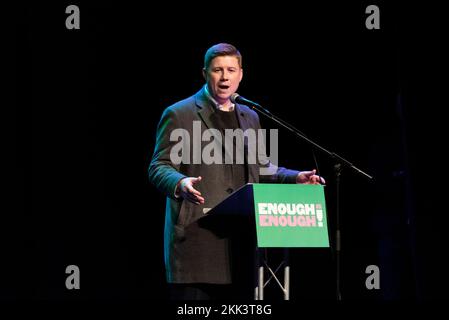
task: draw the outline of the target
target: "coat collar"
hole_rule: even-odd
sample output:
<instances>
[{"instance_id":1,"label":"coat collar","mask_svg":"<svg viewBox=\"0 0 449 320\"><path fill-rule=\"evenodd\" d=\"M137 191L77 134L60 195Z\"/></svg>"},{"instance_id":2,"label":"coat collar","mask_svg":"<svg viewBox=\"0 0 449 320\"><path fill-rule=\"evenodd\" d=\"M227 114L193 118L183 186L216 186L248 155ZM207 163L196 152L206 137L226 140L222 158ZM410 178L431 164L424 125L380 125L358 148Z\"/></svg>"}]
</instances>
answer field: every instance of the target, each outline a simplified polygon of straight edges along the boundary
<instances>
[{"instance_id":1,"label":"coat collar","mask_svg":"<svg viewBox=\"0 0 449 320\"><path fill-rule=\"evenodd\" d=\"M215 128L211 120L211 117L216 111L212 103L208 98L205 92L204 86L195 94L195 102L198 109L198 114L208 128ZM237 117L239 122L240 128L244 131L249 128L248 120L250 115L248 108L244 106L239 104L235 104L235 112L237 112Z\"/></svg>"}]
</instances>

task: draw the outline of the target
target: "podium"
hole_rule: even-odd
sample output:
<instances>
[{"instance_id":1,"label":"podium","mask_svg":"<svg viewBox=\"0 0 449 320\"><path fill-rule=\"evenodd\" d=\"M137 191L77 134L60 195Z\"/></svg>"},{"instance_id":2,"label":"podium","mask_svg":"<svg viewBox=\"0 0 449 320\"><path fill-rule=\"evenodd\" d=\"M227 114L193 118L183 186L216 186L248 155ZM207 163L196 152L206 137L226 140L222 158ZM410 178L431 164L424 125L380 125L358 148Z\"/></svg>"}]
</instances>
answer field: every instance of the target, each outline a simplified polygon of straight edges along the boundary
<instances>
[{"instance_id":1,"label":"podium","mask_svg":"<svg viewBox=\"0 0 449 320\"><path fill-rule=\"evenodd\" d=\"M324 191L324 186L320 185L290 184L258 184L248 183L234 192L213 208L208 211L198 221L201 227L209 229L218 235L224 237L246 236L244 242L249 241L254 248L255 275L254 294L255 300L264 300L264 287L274 278L284 294L284 300L290 300L290 275L289 252L290 248L319 247L329 247L329 239ZM271 248L283 248L284 254L282 263L273 271L265 259L266 251ZM275 273L282 268L283 270L283 285ZM265 269L270 275L269 280L264 281Z\"/></svg>"}]
</instances>

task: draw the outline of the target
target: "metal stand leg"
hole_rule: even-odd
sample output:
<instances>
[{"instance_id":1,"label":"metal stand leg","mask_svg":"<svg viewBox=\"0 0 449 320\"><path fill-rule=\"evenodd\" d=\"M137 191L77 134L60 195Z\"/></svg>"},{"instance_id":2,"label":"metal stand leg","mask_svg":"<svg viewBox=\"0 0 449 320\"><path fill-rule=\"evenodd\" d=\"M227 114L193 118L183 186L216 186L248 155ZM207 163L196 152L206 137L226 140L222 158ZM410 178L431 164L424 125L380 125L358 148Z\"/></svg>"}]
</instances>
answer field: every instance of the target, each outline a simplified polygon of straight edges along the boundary
<instances>
[{"instance_id":1,"label":"metal stand leg","mask_svg":"<svg viewBox=\"0 0 449 320\"><path fill-rule=\"evenodd\" d=\"M289 251L288 249L284 249L284 264L285 262L284 271L284 300L289 300L290 298L290 268L289 255Z\"/></svg>"},{"instance_id":2,"label":"metal stand leg","mask_svg":"<svg viewBox=\"0 0 449 320\"><path fill-rule=\"evenodd\" d=\"M258 293L259 299L257 300L263 300L264 298L264 268L262 264L260 267L259 265L258 276Z\"/></svg>"},{"instance_id":3,"label":"metal stand leg","mask_svg":"<svg viewBox=\"0 0 449 320\"><path fill-rule=\"evenodd\" d=\"M256 283L254 297L255 300L263 300L264 296L264 257L263 257L265 249L260 248L256 248L255 270L256 272Z\"/></svg>"},{"instance_id":4,"label":"metal stand leg","mask_svg":"<svg viewBox=\"0 0 449 320\"><path fill-rule=\"evenodd\" d=\"M265 257L266 249L262 249L258 248L256 254L256 284L254 294L254 300L264 300L264 288L273 278L277 283L282 291L284 296L284 300L290 300L290 272L289 253L289 249L284 249L284 255L283 260L274 272L268 265ZM283 265L284 279L283 286L276 275L276 274ZM264 281L264 275L265 267L271 275L265 283Z\"/></svg>"}]
</instances>

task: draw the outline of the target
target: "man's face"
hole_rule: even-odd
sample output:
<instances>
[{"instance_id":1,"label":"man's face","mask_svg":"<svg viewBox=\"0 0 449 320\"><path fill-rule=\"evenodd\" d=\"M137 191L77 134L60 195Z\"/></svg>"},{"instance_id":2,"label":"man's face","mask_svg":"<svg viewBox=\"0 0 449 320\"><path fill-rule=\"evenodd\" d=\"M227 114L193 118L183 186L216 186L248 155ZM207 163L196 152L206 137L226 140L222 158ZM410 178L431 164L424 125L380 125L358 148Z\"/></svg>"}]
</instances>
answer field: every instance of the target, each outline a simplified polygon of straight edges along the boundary
<instances>
[{"instance_id":1,"label":"man's face","mask_svg":"<svg viewBox=\"0 0 449 320\"><path fill-rule=\"evenodd\" d=\"M239 64L237 57L231 56L219 56L212 59L212 60L207 70L203 70L203 74L206 80L211 95L221 104L225 104L233 93L237 91L238 87L243 75L243 71Z\"/></svg>"}]
</instances>

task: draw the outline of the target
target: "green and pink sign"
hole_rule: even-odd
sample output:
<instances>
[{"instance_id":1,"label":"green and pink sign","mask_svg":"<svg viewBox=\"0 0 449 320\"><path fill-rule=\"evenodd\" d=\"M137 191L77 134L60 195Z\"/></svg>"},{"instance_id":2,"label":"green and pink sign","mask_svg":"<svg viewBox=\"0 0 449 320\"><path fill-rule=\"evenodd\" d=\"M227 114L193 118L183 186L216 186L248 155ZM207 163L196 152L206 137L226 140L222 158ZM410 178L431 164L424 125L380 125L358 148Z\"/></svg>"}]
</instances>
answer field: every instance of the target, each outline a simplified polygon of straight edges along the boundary
<instances>
[{"instance_id":1,"label":"green and pink sign","mask_svg":"<svg viewBox=\"0 0 449 320\"><path fill-rule=\"evenodd\" d=\"M288 184L254 184L253 187L257 237L258 247L329 247L329 240L326 215L326 209L324 191L324 186L320 185Z\"/></svg>"}]
</instances>

